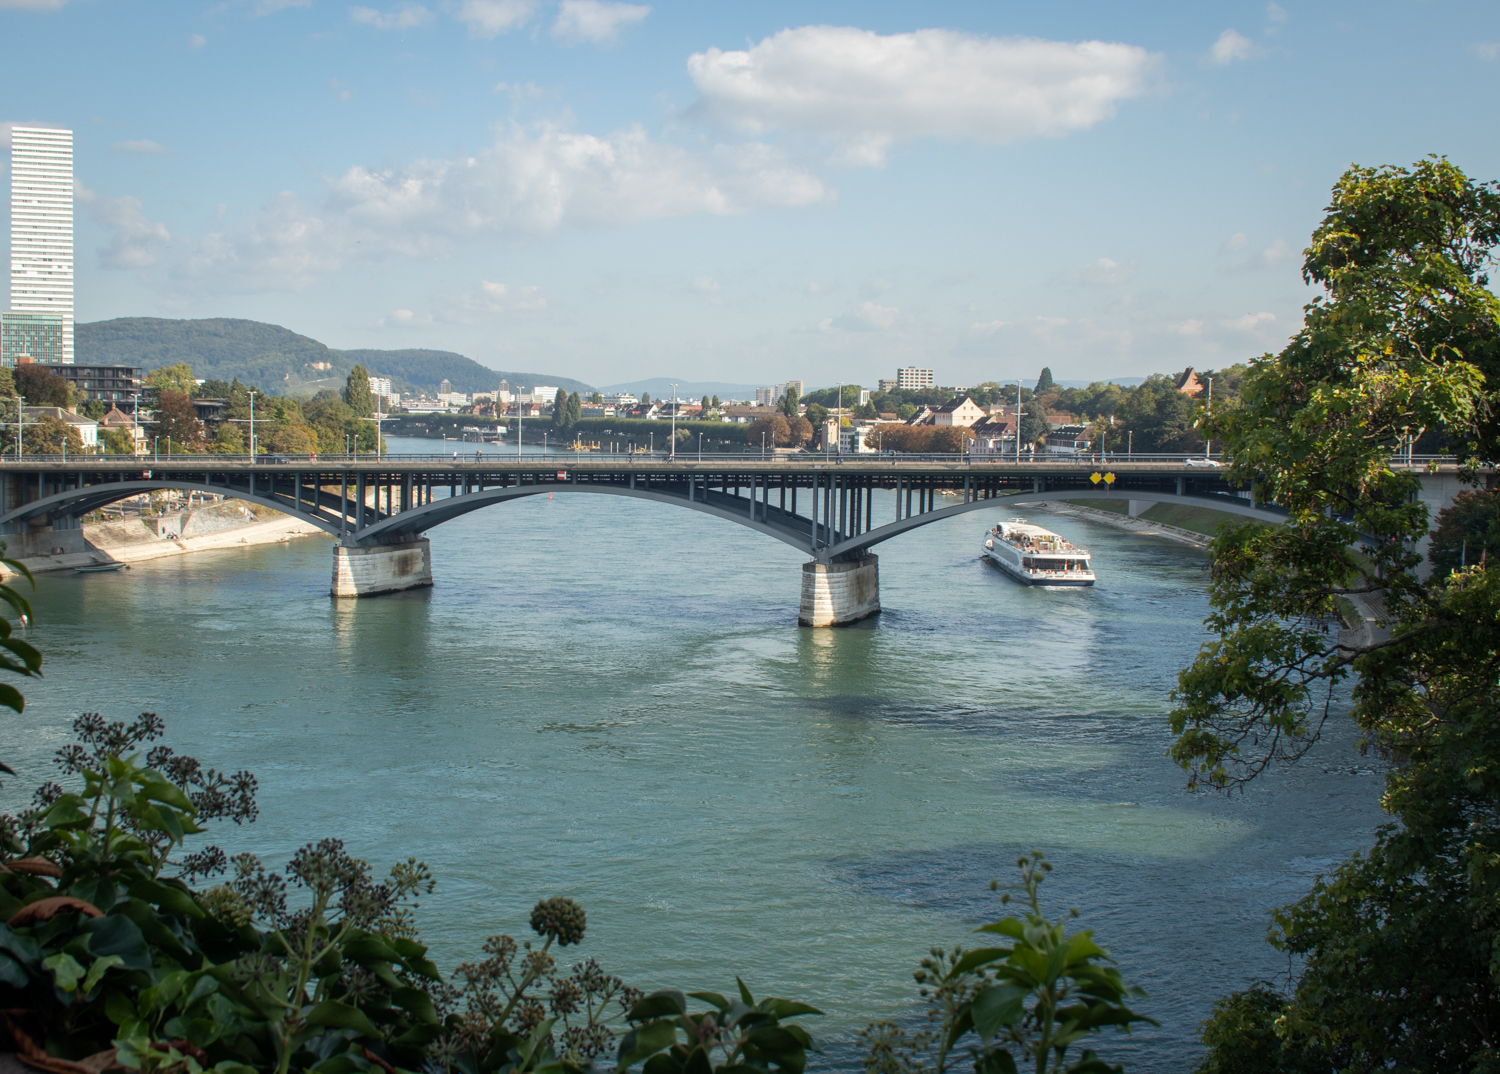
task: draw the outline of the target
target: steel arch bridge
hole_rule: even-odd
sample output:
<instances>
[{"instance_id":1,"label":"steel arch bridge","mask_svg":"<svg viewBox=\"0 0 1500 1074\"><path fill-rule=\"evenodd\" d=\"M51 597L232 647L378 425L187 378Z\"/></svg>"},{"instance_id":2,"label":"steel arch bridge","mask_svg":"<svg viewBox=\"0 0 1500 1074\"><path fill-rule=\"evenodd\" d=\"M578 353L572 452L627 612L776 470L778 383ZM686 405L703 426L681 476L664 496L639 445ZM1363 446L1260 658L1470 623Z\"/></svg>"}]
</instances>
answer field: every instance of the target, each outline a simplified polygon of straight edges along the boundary
<instances>
[{"instance_id":1,"label":"steel arch bridge","mask_svg":"<svg viewBox=\"0 0 1500 1074\"><path fill-rule=\"evenodd\" d=\"M236 499L281 511L323 529L347 547L367 548L408 543L439 524L494 504L543 493L574 492L622 496L682 506L744 525L791 545L822 563L857 554L911 529L974 510L1054 499L1129 499L1193 504L1274 523L1285 516L1275 508L1251 503L1214 468L1190 461L1108 461L981 462L890 457L838 461L810 455L788 459L676 461L643 456L508 458L488 454L477 459L428 456L320 460L316 457L253 462L232 457L182 456L156 462L104 456L70 460L0 460L0 533L15 534L37 528L68 529L83 515L131 496L165 490L193 491ZM877 518L875 491L895 492L895 507ZM1115 476L1112 488L1091 478L1107 470Z\"/></svg>"},{"instance_id":2,"label":"steel arch bridge","mask_svg":"<svg viewBox=\"0 0 1500 1074\"><path fill-rule=\"evenodd\" d=\"M1273 523L1285 517L1277 508L1253 504L1212 464L1182 458L1137 460L1052 459L1007 461L905 456L668 459L661 456L534 456L522 458L494 455L362 458L177 456L164 461L114 457L0 460L0 533L24 546L57 542L59 533L80 529L82 516L122 499L163 490L201 492L272 508L322 529L335 539L332 594L359 596L432 584L430 546L423 534L436 526L485 507L543 493L571 492L632 498L684 507L748 527L804 552L802 621L815 625L848 621L878 611L878 566L871 548L910 530L969 512L1054 499L1114 499L1191 504Z\"/></svg>"}]
</instances>

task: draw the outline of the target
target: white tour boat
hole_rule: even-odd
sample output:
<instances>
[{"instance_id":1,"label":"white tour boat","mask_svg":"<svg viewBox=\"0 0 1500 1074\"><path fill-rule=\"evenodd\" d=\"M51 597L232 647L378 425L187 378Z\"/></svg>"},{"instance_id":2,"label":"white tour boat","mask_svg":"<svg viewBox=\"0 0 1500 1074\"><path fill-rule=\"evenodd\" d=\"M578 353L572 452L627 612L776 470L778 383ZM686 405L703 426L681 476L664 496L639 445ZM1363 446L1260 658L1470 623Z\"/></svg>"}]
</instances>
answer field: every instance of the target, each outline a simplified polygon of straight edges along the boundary
<instances>
[{"instance_id":1,"label":"white tour boat","mask_svg":"<svg viewBox=\"0 0 1500 1074\"><path fill-rule=\"evenodd\" d=\"M1059 535L1043 528L1027 524L1020 518L995 525L985 537L985 553L1006 573L1025 584L1053 586L1094 586L1095 575L1090 566L1090 554Z\"/></svg>"}]
</instances>

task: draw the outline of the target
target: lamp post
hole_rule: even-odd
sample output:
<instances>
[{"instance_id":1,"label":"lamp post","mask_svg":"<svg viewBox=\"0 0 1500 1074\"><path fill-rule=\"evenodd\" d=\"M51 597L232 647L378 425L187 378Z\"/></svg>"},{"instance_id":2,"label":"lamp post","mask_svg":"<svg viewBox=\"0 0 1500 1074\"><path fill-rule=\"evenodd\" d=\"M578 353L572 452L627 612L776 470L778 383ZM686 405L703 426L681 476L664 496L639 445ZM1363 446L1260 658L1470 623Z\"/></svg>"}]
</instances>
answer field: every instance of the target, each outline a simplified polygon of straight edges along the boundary
<instances>
[{"instance_id":1,"label":"lamp post","mask_svg":"<svg viewBox=\"0 0 1500 1074\"><path fill-rule=\"evenodd\" d=\"M257 454L255 433L254 398L256 393L253 389L248 391L250 414L249 421L250 443L250 455L252 463L255 459Z\"/></svg>"},{"instance_id":2,"label":"lamp post","mask_svg":"<svg viewBox=\"0 0 1500 1074\"><path fill-rule=\"evenodd\" d=\"M672 403L671 446L668 455L669 461L675 459L675 420L678 407L677 396L677 383L673 382L671 386L673 390Z\"/></svg>"},{"instance_id":3,"label":"lamp post","mask_svg":"<svg viewBox=\"0 0 1500 1074\"><path fill-rule=\"evenodd\" d=\"M1212 389L1213 377L1208 377L1208 390L1206 412L1207 416L1211 417ZM1211 440L1205 439L1205 459L1211 459Z\"/></svg>"},{"instance_id":4,"label":"lamp post","mask_svg":"<svg viewBox=\"0 0 1500 1074\"><path fill-rule=\"evenodd\" d=\"M698 460L700 464L702 460L702 440L703 434L700 430L698 437Z\"/></svg>"},{"instance_id":5,"label":"lamp post","mask_svg":"<svg viewBox=\"0 0 1500 1074\"><path fill-rule=\"evenodd\" d=\"M23 452L24 430L24 397L18 396L18 419L17 426L18 430L17 447L17 457L18 461L22 458Z\"/></svg>"},{"instance_id":6,"label":"lamp post","mask_svg":"<svg viewBox=\"0 0 1500 1074\"><path fill-rule=\"evenodd\" d=\"M519 392L518 390L517 401L517 417L518 421L517 434L517 448L518 462L521 458L522 452L522 445L523 405L519 398Z\"/></svg>"}]
</instances>

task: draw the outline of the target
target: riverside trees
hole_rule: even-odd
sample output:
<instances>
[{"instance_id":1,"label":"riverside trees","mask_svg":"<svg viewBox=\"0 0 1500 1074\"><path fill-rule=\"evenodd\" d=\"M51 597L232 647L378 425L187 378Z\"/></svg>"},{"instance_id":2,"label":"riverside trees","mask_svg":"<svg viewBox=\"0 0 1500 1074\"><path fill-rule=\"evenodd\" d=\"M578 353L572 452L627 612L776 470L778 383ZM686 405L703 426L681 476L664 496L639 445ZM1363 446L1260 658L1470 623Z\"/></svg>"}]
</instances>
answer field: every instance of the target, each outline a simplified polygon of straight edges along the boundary
<instances>
[{"instance_id":1,"label":"riverside trees","mask_svg":"<svg viewBox=\"0 0 1500 1074\"><path fill-rule=\"evenodd\" d=\"M1331 206L1306 251L1303 277L1325 291L1306 307L1304 326L1281 353L1255 361L1243 378L1239 406L1214 413L1201 430L1223 444L1234 475L1292 512L1282 528L1250 524L1222 531L1213 546L1211 640L1178 679L1172 754L1196 783L1232 788L1307 750L1347 689L1349 712L1372 749L1392 763L1383 800L1396 822L1381 829L1371 850L1351 858L1273 920L1272 942L1300 960L1301 972L1288 996L1261 987L1226 999L1207 1026L1205 1071L1493 1070L1500 1066L1500 661L1500 574L1478 565L1424 576L1416 547L1430 526L1413 474L1391 468L1391 455L1408 439L1436 429L1468 464L1494 464L1500 454L1500 307L1485 275L1500 239L1500 187L1472 181L1445 159L1430 158L1410 167L1350 168L1334 188ZM1377 607L1390 637L1341 644L1327 627L1339 597Z\"/></svg>"}]
</instances>

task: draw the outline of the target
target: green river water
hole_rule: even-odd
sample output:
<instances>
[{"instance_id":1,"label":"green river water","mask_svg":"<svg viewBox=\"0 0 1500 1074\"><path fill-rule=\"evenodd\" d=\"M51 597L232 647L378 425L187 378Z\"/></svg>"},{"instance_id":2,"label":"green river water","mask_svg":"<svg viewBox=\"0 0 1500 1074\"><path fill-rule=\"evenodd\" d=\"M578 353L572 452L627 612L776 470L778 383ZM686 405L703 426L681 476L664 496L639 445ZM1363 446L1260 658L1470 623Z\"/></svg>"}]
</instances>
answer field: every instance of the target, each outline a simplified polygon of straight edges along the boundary
<instances>
[{"instance_id":1,"label":"green river water","mask_svg":"<svg viewBox=\"0 0 1500 1074\"><path fill-rule=\"evenodd\" d=\"M422 906L423 936L445 966L475 954L485 934L521 931L538 897L565 893L584 903L590 924L581 952L642 987L730 990L738 973L754 991L806 999L828 1012L812 1029L830 1041L824 1067L852 1065L851 1033L873 1017L905 1017L916 1008L911 970L930 945L961 942L970 927L1001 914L987 881L1012 878L1017 854L1038 846L1058 865L1043 891L1056 912L1073 906L1151 999L1140 1007L1164 1024L1098 1047L1132 1071L1186 1071L1194 1064L1196 1028L1217 995L1288 969L1264 940L1268 908L1289 901L1380 824L1377 778L1324 771L1356 763L1354 733L1339 727L1300 764L1231 799L1185 792L1183 774L1166 760L1168 691L1202 639L1206 558L1195 550L1040 511L1026 516L1091 549L1100 581L1094 590L1025 589L979 559L983 531L1014 508L935 523L879 547L884 613L868 625L830 631L796 627L800 555L734 524L668 506L581 493L493 507L432 530L433 589L337 604L329 599L330 541L320 537L144 563L119 574L40 578L31 639L46 652L46 674L11 727L6 801L19 806L80 712L162 714L173 746L221 769L249 768L260 777L261 820L218 841L281 862L301 843L331 834L380 867L413 854L432 866L440 887Z\"/></svg>"}]
</instances>

